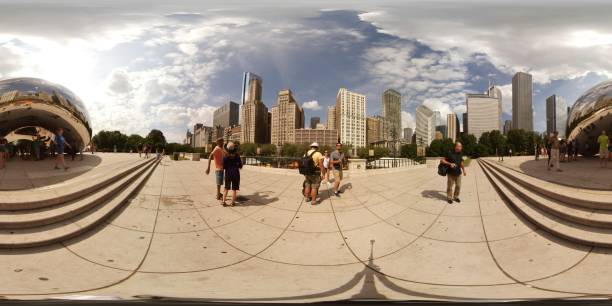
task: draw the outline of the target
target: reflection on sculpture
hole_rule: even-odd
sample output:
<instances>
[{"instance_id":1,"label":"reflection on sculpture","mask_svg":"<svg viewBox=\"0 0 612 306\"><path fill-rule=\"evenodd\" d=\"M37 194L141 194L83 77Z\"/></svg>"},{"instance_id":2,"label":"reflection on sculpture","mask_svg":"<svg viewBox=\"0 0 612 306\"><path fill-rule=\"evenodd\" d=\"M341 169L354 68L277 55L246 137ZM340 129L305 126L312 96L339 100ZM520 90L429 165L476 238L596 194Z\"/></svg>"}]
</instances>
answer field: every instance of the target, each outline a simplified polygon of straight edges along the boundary
<instances>
[{"instance_id":1,"label":"reflection on sculpture","mask_svg":"<svg viewBox=\"0 0 612 306\"><path fill-rule=\"evenodd\" d=\"M31 78L14 78L0 81L0 138L14 131L27 127L41 127L48 130L53 131L60 127L64 128L66 140L72 143L80 143L86 146L91 140L91 130L89 116L82 101L67 88L41 79Z\"/></svg>"},{"instance_id":2,"label":"reflection on sculpture","mask_svg":"<svg viewBox=\"0 0 612 306\"><path fill-rule=\"evenodd\" d=\"M579 98L576 101L572 107L568 119L568 139L576 139L578 143L578 149L581 154L586 155L592 155L596 153L596 139L603 129L609 133L612 132L612 81L605 81L588 90Z\"/></svg>"}]
</instances>

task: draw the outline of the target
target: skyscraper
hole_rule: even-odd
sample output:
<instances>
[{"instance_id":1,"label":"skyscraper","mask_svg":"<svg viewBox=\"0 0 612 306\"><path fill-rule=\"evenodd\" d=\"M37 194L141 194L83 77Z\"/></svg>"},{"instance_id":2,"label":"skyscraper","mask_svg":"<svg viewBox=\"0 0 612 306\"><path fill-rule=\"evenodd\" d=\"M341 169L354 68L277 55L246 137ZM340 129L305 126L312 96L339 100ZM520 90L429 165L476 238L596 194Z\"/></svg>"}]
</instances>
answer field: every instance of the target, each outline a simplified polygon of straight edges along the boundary
<instances>
[{"instance_id":1,"label":"skyscraper","mask_svg":"<svg viewBox=\"0 0 612 306\"><path fill-rule=\"evenodd\" d=\"M494 86L490 86L484 94L466 94L466 101L468 118L469 133L474 135L478 140L484 132L495 130L501 131L501 105L502 101L501 90Z\"/></svg>"},{"instance_id":2,"label":"skyscraper","mask_svg":"<svg viewBox=\"0 0 612 306\"><path fill-rule=\"evenodd\" d=\"M505 120L503 128L503 134L505 135L509 134L508 133L512 128L512 121L510 120Z\"/></svg>"},{"instance_id":3,"label":"skyscraper","mask_svg":"<svg viewBox=\"0 0 612 306\"><path fill-rule=\"evenodd\" d=\"M404 131L403 138L409 143L411 143L413 132L412 128L405 128L403 129Z\"/></svg>"},{"instance_id":4,"label":"skyscraper","mask_svg":"<svg viewBox=\"0 0 612 306\"><path fill-rule=\"evenodd\" d=\"M459 130L460 126L459 125L459 121L457 115L454 113L450 113L452 114L447 114L447 132L446 137L452 139L454 143L456 141L458 136L459 136Z\"/></svg>"},{"instance_id":5,"label":"skyscraper","mask_svg":"<svg viewBox=\"0 0 612 306\"><path fill-rule=\"evenodd\" d=\"M336 130L336 119L335 106L330 106L328 107L327 116L327 129Z\"/></svg>"},{"instance_id":6,"label":"skyscraper","mask_svg":"<svg viewBox=\"0 0 612 306\"><path fill-rule=\"evenodd\" d=\"M567 119L567 106L563 98L554 94L546 99L546 131L549 136L553 131L558 131L560 137L565 138Z\"/></svg>"},{"instance_id":7,"label":"skyscraper","mask_svg":"<svg viewBox=\"0 0 612 306\"><path fill-rule=\"evenodd\" d=\"M295 130L304 128L304 114L303 110L297 103L292 94L291 90L287 89L284 89L278 92L277 104L271 108L272 117L271 118L271 143L279 147L286 143L295 143Z\"/></svg>"},{"instance_id":8,"label":"skyscraper","mask_svg":"<svg viewBox=\"0 0 612 306\"><path fill-rule=\"evenodd\" d=\"M381 141L383 140L383 123L382 125L383 118L377 117L366 117L366 130L367 128L366 137L366 143L369 144Z\"/></svg>"},{"instance_id":9,"label":"skyscraper","mask_svg":"<svg viewBox=\"0 0 612 306\"><path fill-rule=\"evenodd\" d=\"M400 139L402 134L401 127L401 94L393 89L388 89L383 92L382 98L382 116L384 119L384 138L387 140Z\"/></svg>"},{"instance_id":10,"label":"skyscraper","mask_svg":"<svg viewBox=\"0 0 612 306\"><path fill-rule=\"evenodd\" d=\"M468 116L467 112L462 114L462 131L466 136L469 132L468 127Z\"/></svg>"},{"instance_id":11,"label":"skyscraper","mask_svg":"<svg viewBox=\"0 0 612 306\"><path fill-rule=\"evenodd\" d=\"M435 134L435 119L434 112L426 106L420 104L416 109L416 128L415 132L416 136L416 144L419 146L423 146L427 147L434 140Z\"/></svg>"},{"instance_id":12,"label":"skyscraper","mask_svg":"<svg viewBox=\"0 0 612 306\"><path fill-rule=\"evenodd\" d=\"M263 82L261 78L257 75L253 73L249 72L245 72L243 76L241 98L241 104L243 105L250 101L261 101L262 95L262 90Z\"/></svg>"},{"instance_id":13,"label":"skyscraper","mask_svg":"<svg viewBox=\"0 0 612 306\"><path fill-rule=\"evenodd\" d=\"M335 112L336 116L336 128L339 132L340 142L354 146L351 154L356 155L356 148L365 147L366 143L366 119L365 115L366 105L366 97L362 94L352 92L344 88L340 88L337 94Z\"/></svg>"},{"instance_id":14,"label":"skyscraper","mask_svg":"<svg viewBox=\"0 0 612 306\"><path fill-rule=\"evenodd\" d=\"M512 77L512 119L513 129L522 129L526 131L533 131L533 118L532 95L532 77L529 73L519 72Z\"/></svg>"},{"instance_id":15,"label":"skyscraper","mask_svg":"<svg viewBox=\"0 0 612 306\"><path fill-rule=\"evenodd\" d=\"M318 123L319 125L320 121L320 117L311 117L310 122L310 128L312 129L316 129Z\"/></svg>"},{"instance_id":16,"label":"skyscraper","mask_svg":"<svg viewBox=\"0 0 612 306\"><path fill-rule=\"evenodd\" d=\"M269 143L269 130L270 126L269 119L268 110L264 103L261 101L262 91L262 79L253 73L245 73L244 75L242 87L242 99L241 128L241 143Z\"/></svg>"},{"instance_id":17,"label":"skyscraper","mask_svg":"<svg viewBox=\"0 0 612 306\"><path fill-rule=\"evenodd\" d=\"M232 101L229 101L218 108L214 111L213 116L213 127L221 126L223 128L234 126L239 124L239 104Z\"/></svg>"}]
</instances>

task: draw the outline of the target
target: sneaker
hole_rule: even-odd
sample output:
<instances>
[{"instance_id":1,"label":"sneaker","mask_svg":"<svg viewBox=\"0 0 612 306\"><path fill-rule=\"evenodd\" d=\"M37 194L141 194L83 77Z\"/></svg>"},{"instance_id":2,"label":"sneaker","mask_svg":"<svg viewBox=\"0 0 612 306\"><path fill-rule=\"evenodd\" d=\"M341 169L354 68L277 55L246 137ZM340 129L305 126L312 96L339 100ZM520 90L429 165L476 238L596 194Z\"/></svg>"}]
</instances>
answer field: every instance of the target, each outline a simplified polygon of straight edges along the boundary
<instances>
[{"instance_id":1,"label":"sneaker","mask_svg":"<svg viewBox=\"0 0 612 306\"><path fill-rule=\"evenodd\" d=\"M304 201L307 203L311 202L310 198L304 198Z\"/></svg>"},{"instance_id":2,"label":"sneaker","mask_svg":"<svg viewBox=\"0 0 612 306\"><path fill-rule=\"evenodd\" d=\"M454 202L450 199L448 199L447 202L448 204L452 204Z\"/></svg>"},{"instance_id":3,"label":"sneaker","mask_svg":"<svg viewBox=\"0 0 612 306\"><path fill-rule=\"evenodd\" d=\"M340 196L339 192L335 192L334 194L336 197L340 197Z\"/></svg>"},{"instance_id":4,"label":"sneaker","mask_svg":"<svg viewBox=\"0 0 612 306\"><path fill-rule=\"evenodd\" d=\"M461 201L459 198L455 198L454 201L460 203Z\"/></svg>"},{"instance_id":5,"label":"sneaker","mask_svg":"<svg viewBox=\"0 0 612 306\"><path fill-rule=\"evenodd\" d=\"M557 169L557 172L563 172L563 170L561 169Z\"/></svg>"}]
</instances>

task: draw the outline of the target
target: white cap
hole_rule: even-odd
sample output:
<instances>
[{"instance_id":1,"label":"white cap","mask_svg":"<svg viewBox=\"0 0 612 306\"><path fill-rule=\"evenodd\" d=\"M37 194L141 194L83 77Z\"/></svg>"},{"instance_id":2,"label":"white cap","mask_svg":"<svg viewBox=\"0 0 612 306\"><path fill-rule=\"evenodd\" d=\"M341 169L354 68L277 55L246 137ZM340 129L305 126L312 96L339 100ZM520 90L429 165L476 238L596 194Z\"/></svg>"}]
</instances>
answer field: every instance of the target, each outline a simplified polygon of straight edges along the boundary
<instances>
[{"instance_id":1,"label":"white cap","mask_svg":"<svg viewBox=\"0 0 612 306\"><path fill-rule=\"evenodd\" d=\"M313 142L310 146L311 147L317 147L318 149L319 146L317 142Z\"/></svg>"}]
</instances>

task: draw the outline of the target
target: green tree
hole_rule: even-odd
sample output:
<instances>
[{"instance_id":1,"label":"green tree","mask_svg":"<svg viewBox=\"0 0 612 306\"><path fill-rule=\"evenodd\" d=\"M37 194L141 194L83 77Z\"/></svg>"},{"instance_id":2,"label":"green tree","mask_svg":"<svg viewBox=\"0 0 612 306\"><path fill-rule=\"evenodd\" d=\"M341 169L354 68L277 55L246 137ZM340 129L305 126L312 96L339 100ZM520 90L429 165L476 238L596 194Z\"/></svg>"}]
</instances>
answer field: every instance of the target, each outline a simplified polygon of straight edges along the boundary
<instances>
[{"instance_id":1,"label":"green tree","mask_svg":"<svg viewBox=\"0 0 612 306\"><path fill-rule=\"evenodd\" d=\"M137 134L131 134L127 139L124 150L128 152L131 150L134 152L138 151L137 150L138 145L143 144L145 139L141 136Z\"/></svg>"},{"instance_id":2,"label":"green tree","mask_svg":"<svg viewBox=\"0 0 612 306\"><path fill-rule=\"evenodd\" d=\"M277 149L276 145L272 144L262 144L260 148L261 155L269 156L273 156L276 155L277 151Z\"/></svg>"},{"instance_id":3,"label":"green tree","mask_svg":"<svg viewBox=\"0 0 612 306\"><path fill-rule=\"evenodd\" d=\"M160 130L154 129L149 132L149 133L145 139L145 141L149 144L153 146L153 148L158 149L160 150L164 148L167 143L164 135Z\"/></svg>"},{"instance_id":4,"label":"green tree","mask_svg":"<svg viewBox=\"0 0 612 306\"><path fill-rule=\"evenodd\" d=\"M459 140L462 144L463 152L465 155L472 156L473 153L477 144L477 140L475 136L471 134L468 134L462 133L459 138Z\"/></svg>"},{"instance_id":5,"label":"green tree","mask_svg":"<svg viewBox=\"0 0 612 306\"><path fill-rule=\"evenodd\" d=\"M253 143L244 143L239 146L239 151L242 156L256 156L257 154L257 145Z\"/></svg>"},{"instance_id":6,"label":"green tree","mask_svg":"<svg viewBox=\"0 0 612 306\"><path fill-rule=\"evenodd\" d=\"M93 137L92 141L100 151L109 152L113 152L115 148L120 152L125 151L128 135L123 134L119 131L106 131L102 130Z\"/></svg>"},{"instance_id":7,"label":"green tree","mask_svg":"<svg viewBox=\"0 0 612 306\"><path fill-rule=\"evenodd\" d=\"M405 158L409 158L413 159L417 157L417 145L415 144L405 144L400 147L400 156Z\"/></svg>"}]
</instances>

